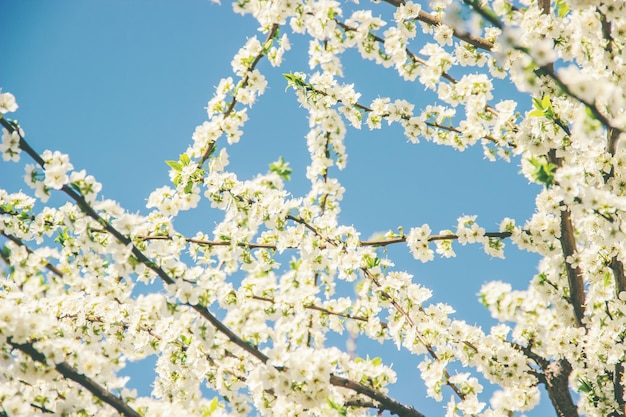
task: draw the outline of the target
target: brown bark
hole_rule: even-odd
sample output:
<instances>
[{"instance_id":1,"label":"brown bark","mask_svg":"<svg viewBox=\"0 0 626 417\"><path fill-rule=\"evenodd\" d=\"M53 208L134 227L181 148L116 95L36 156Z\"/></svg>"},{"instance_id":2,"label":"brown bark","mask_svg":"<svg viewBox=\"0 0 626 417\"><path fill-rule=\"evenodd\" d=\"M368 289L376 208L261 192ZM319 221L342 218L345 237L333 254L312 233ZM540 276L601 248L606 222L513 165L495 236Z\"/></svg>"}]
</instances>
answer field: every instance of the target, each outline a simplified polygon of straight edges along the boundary
<instances>
[{"instance_id":1,"label":"brown bark","mask_svg":"<svg viewBox=\"0 0 626 417\"><path fill-rule=\"evenodd\" d=\"M545 369L546 388L550 399L558 417L578 417L577 407L573 402L569 389L568 378L572 370L571 366L564 358L558 361L550 363Z\"/></svg>"},{"instance_id":2,"label":"brown bark","mask_svg":"<svg viewBox=\"0 0 626 417\"><path fill-rule=\"evenodd\" d=\"M574 236L574 231L571 219L571 213L566 207L561 213L560 225L561 229L561 235L560 239L563 253L568 280L570 293L569 297L574 310L577 326L582 328L585 306L585 293L582 272L578 266L569 264L567 260L570 256L574 256L576 252L576 242Z\"/></svg>"}]
</instances>

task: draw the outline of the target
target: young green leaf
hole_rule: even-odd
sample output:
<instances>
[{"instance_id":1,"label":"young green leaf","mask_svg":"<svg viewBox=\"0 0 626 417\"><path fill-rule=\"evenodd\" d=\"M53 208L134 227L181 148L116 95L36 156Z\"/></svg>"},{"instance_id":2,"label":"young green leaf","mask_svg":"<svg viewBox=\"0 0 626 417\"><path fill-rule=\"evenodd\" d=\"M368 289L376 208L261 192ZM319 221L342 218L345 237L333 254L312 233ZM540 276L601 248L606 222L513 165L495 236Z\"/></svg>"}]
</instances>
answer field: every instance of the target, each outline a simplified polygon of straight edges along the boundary
<instances>
[{"instance_id":1,"label":"young green leaf","mask_svg":"<svg viewBox=\"0 0 626 417\"><path fill-rule=\"evenodd\" d=\"M293 169L289 168L289 163L284 161L283 157L281 156L278 161L273 162L269 165L270 171L275 173L288 182L290 179L290 175Z\"/></svg>"},{"instance_id":2,"label":"young green leaf","mask_svg":"<svg viewBox=\"0 0 626 417\"><path fill-rule=\"evenodd\" d=\"M535 109L529 113L529 116L534 117L539 117L543 116L550 120L555 120L555 114L554 109L552 106L550 98L547 94L540 100L536 98L532 98Z\"/></svg>"},{"instance_id":3,"label":"young green leaf","mask_svg":"<svg viewBox=\"0 0 626 417\"><path fill-rule=\"evenodd\" d=\"M181 171L183 167L178 161L168 160L164 162L170 167L178 172L180 172Z\"/></svg>"},{"instance_id":4,"label":"young green leaf","mask_svg":"<svg viewBox=\"0 0 626 417\"><path fill-rule=\"evenodd\" d=\"M546 161L544 158L536 159L538 158L532 158L528 161L536 168L533 174L534 179L548 187L554 184L554 179L555 171L557 167L556 165Z\"/></svg>"},{"instance_id":5,"label":"young green leaf","mask_svg":"<svg viewBox=\"0 0 626 417\"><path fill-rule=\"evenodd\" d=\"M330 407L335 410L342 416L347 416L348 411L347 408L341 405L336 403L329 398L327 398L327 402Z\"/></svg>"}]
</instances>

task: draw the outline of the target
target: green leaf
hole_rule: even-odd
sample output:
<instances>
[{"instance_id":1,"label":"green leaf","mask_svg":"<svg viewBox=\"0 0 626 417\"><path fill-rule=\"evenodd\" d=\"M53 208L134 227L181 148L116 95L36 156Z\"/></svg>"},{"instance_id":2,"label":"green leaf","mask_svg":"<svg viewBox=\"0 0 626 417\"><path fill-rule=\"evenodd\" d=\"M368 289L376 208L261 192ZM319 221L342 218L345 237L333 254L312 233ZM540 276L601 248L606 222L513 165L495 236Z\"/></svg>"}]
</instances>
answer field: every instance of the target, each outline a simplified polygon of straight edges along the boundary
<instances>
[{"instance_id":1,"label":"green leaf","mask_svg":"<svg viewBox=\"0 0 626 417\"><path fill-rule=\"evenodd\" d=\"M274 35L263 44L262 53L265 55L269 52L273 44L273 41L279 38L280 36L280 28L279 28L275 31Z\"/></svg>"},{"instance_id":2,"label":"green leaf","mask_svg":"<svg viewBox=\"0 0 626 417\"><path fill-rule=\"evenodd\" d=\"M288 83L287 90L290 86L296 89L304 88L307 92L313 90L313 86L310 84L305 82L302 77L292 73L284 73L283 76L287 79Z\"/></svg>"},{"instance_id":3,"label":"green leaf","mask_svg":"<svg viewBox=\"0 0 626 417\"><path fill-rule=\"evenodd\" d=\"M546 274L545 273L541 273L537 275L540 286L541 285L545 285L548 279Z\"/></svg>"},{"instance_id":4,"label":"green leaf","mask_svg":"<svg viewBox=\"0 0 626 417\"><path fill-rule=\"evenodd\" d=\"M579 391L586 392L584 393L589 393L593 391L593 389L590 383L587 381L580 378L578 380L579 384L579 388L578 386Z\"/></svg>"},{"instance_id":5,"label":"green leaf","mask_svg":"<svg viewBox=\"0 0 626 417\"><path fill-rule=\"evenodd\" d=\"M557 169L557 165L547 162L544 157L539 159L535 158L532 158L528 161L535 167L535 171L533 174L533 178L538 182L543 183L547 187L548 187L554 184L554 180L555 170Z\"/></svg>"},{"instance_id":6,"label":"green leaf","mask_svg":"<svg viewBox=\"0 0 626 417\"><path fill-rule=\"evenodd\" d=\"M485 307L489 307L489 305L487 301L487 295L484 293L479 293L479 299L481 304Z\"/></svg>"},{"instance_id":7,"label":"green leaf","mask_svg":"<svg viewBox=\"0 0 626 417\"><path fill-rule=\"evenodd\" d=\"M533 98L533 106L536 108L528 114L531 117L545 117L550 120L555 120L555 114L554 109L552 106L550 96L546 95L540 100L536 98Z\"/></svg>"},{"instance_id":8,"label":"green leaf","mask_svg":"<svg viewBox=\"0 0 626 417\"><path fill-rule=\"evenodd\" d=\"M302 79L296 75L292 73L284 73L283 75L287 80L290 86L291 85L297 86L299 85L301 86L305 84L304 83Z\"/></svg>"},{"instance_id":9,"label":"green leaf","mask_svg":"<svg viewBox=\"0 0 626 417\"><path fill-rule=\"evenodd\" d=\"M213 413L218 408L219 404L217 397L216 397L210 402L209 407L209 413Z\"/></svg>"},{"instance_id":10,"label":"green leaf","mask_svg":"<svg viewBox=\"0 0 626 417\"><path fill-rule=\"evenodd\" d=\"M178 172L182 171L183 167L189 165L191 161L190 157L185 153L184 153L179 156L179 161L168 160L164 162L173 169L177 171Z\"/></svg>"},{"instance_id":11,"label":"green leaf","mask_svg":"<svg viewBox=\"0 0 626 417\"><path fill-rule=\"evenodd\" d=\"M302 260L300 259L292 258L289 263L290 269L296 271L298 270L302 263Z\"/></svg>"},{"instance_id":12,"label":"green leaf","mask_svg":"<svg viewBox=\"0 0 626 417\"><path fill-rule=\"evenodd\" d=\"M169 160L165 161L165 163L173 169L177 171L178 172L182 171L183 166L177 161Z\"/></svg>"},{"instance_id":13,"label":"green leaf","mask_svg":"<svg viewBox=\"0 0 626 417\"><path fill-rule=\"evenodd\" d=\"M370 269L380 265L380 259L377 257L372 257L368 255L365 255L364 260L366 264L366 268Z\"/></svg>"},{"instance_id":14,"label":"green leaf","mask_svg":"<svg viewBox=\"0 0 626 417\"><path fill-rule=\"evenodd\" d=\"M556 3L556 10L559 17L561 18L565 17L570 10L569 6L565 0L557 0Z\"/></svg>"},{"instance_id":15,"label":"green leaf","mask_svg":"<svg viewBox=\"0 0 626 417\"><path fill-rule=\"evenodd\" d=\"M283 157L281 156L278 161L273 162L269 165L270 171L275 173L288 182L290 179L290 175L293 169L289 168L289 163L284 161Z\"/></svg>"},{"instance_id":16,"label":"green leaf","mask_svg":"<svg viewBox=\"0 0 626 417\"><path fill-rule=\"evenodd\" d=\"M493 237L489 237L491 238L488 238L488 243L489 247L493 249L498 250L502 249L504 245L502 241L502 239Z\"/></svg>"},{"instance_id":17,"label":"green leaf","mask_svg":"<svg viewBox=\"0 0 626 417\"><path fill-rule=\"evenodd\" d=\"M0 253L2 254L1 257L8 259L11 253L11 249L9 247L5 246L1 247L0 248Z\"/></svg>"},{"instance_id":18,"label":"green leaf","mask_svg":"<svg viewBox=\"0 0 626 417\"><path fill-rule=\"evenodd\" d=\"M348 411L347 408L341 405L336 403L329 398L327 398L328 405L333 409L337 411L340 415L345 416L347 416Z\"/></svg>"},{"instance_id":19,"label":"green leaf","mask_svg":"<svg viewBox=\"0 0 626 417\"><path fill-rule=\"evenodd\" d=\"M56 242L62 245L64 245L66 241L67 241L71 238L68 234L68 229L66 228L61 229L63 230L57 230L57 237L53 240Z\"/></svg>"}]
</instances>

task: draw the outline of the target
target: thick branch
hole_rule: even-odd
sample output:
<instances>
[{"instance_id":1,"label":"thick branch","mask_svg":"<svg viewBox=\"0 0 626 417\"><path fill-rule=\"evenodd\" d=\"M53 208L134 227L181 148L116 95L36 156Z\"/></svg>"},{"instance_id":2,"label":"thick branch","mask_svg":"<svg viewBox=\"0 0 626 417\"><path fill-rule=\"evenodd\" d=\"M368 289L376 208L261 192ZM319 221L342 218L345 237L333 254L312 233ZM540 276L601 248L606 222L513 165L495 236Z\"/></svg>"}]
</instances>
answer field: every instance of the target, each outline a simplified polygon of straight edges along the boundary
<instances>
[{"instance_id":1,"label":"thick branch","mask_svg":"<svg viewBox=\"0 0 626 417\"><path fill-rule=\"evenodd\" d=\"M623 383L625 375L625 367L623 361L615 365L614 384L614 397L617 402L618 406L616 411L612 413L610 417L623 417L626 413L626 409L625 402L623 398L624 394L624 388Z\"/></svg>"},{"instance_id":2,"label":"thick branch","mask_svg":"<svg viewBox=\"0 0 626 417\"><path fill-rule=\"evenodd\" d=\"M624 400L624 384L623 386L625 368L623 360L615 365L613 375L614 398L618 405L617 409L609 417L623 417L626 413L626 404ZM609 266L613 273L615 285L615 299L619 300L622 292L626 291L626 278L623 264L616 254L611 259ZM619 132L611 128L607 128L607 152L612 157L616 154L619 138ZM607 48L609 53L612 53L613 41L610 34L610 23L606 21L606 16L602 14L602 28L605 39L607 39ZM612 164L610 171L604 175L604 179L605 185L615 174L615 168Z\"/></svg>"},{"instance_id":3,"label":"thick branch","mask_svg":"<svg viewBox=\"0 0 626 417\"><path fill-rule=\"evenodd\" d=\"M545 369L546 387L551 401L558 417L578 417L577 407L573 402L569 389L568 378L572 370L571 366L564 358L558 361L550 363Z\"/></svg>"},{"instance_id":4,"label":"thick branch","mask_svg":"<svg viewBox=\"0 0 626 417\"><path fill-rule=\"evenodd\" d=\"M607 128L607 151L611 157L615 157L614 156L617 150L617 146L619 141L620 132L612 128ZM613 164L612 164L609 172L604 174L604 181L605 183L614 176L615 172L615 168Z\"/></svg>"},{"instance_id":5,"label":"thick branch","mask_svg":"<svg viewBox=\"0 0 626 417\"><path fill-rule=\"evenodd\" d=\"M619 257L615 256L611 259L610 267L613 273L615 281L615 294L617 299L619 299L619 293L626 291L626 278L624 270L624 266L622 262L617 258Z\"/></svg>"},{"instance_id":6,"label":"thick branch","mask_svg":"<svg viewBox=\"0 0 626 417\"><path fill-rule=\"evenodd\" d=\"M405 417L425 417L423 414L410 407L404 405L392 399L372 388L358 383L348 379L331 374L330 381L332 385L339 387L347 388L364 395L376 401L380 404L380 408L389 410L393 414Z\"/></svg>"},{"instance_id":7,"label":"thick branch","mask_svg":"<svg viewBox=\"0 0 626 417\"><path fill-rule=\"evenodd\" d=\"M77 383L85 388L96 397L112 407L121 414L128 417L141 417L141 415L121 399L117 397L93 380L81 373L75 368L70 365L66 362L62 362L54 365L54 368L64 377ZM9 337L8 343L14 348L26 354L32 359L45 365L49 365L44 355L38 351L29 343L23 344L12 342Z\"/></svg>"},{"instance_id":8,"label":"thick branch","mask_svg":"<svg viewBox=\"0 0 626 417\"><path fill-rule=\"evenodd\" d=\"M624 381L625 369L624 360L615 365L613 379L614 393L614 397L618 405L618 409L610 417L620 417L626 415L626 404L624 400ZM615 256L611 259L610 268L612 269L615 280L615 289L616 299L619 300L619 294L626 290L626 276L625 276L623 263Z\"/></svg>"},{"instance_id":9,"label":"thick branch","mask_svg":"<svg viewBox=\"0 0 626 417\"><path fill-rule=\"evenodd\" d=\"M614 57L615 47L615 40L611 34L612 30L612 23L608 20L606 15L599 9L597 9L597 13L601 15L601 22L602 32L603 36L607 43L606 46L606 50L610 55L612 59Z\"/></svg>"},{"instance_id":10,"label":"thick branch","mask_svg":"<svg viewBox=\"0 0 626 417\"><path fill-rule=\"evenodd\" d=\"M582 272L579 266L571 264L568 260L572 260L577 252L573 226L571 220L571 214L569 209L565 208L561 212L560 226L561 228L561 238L560 238L569 286L570 294L570 301L573 307L578 327L582 327L585 308L585 292Z\"/></svg>"}]
</instances>

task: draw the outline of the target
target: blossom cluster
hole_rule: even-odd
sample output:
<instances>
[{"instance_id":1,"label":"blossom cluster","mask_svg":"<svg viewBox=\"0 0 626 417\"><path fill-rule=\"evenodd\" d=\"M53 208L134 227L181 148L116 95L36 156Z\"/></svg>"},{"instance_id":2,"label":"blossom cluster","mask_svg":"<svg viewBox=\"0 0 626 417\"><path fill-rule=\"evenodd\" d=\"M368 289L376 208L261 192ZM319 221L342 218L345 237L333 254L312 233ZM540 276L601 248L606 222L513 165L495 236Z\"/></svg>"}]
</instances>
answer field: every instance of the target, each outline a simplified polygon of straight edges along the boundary
<instances>
[{"instance_id":1,"label":"blossom cluster","mask_svg":"<svg viewBox=\"0 0 626 417\"><path fill-rule=\"evenodd\" d=\"M11 93L0 93L3 162L31 158L23 180L34 193L0 191L0 255L4 263L0 286L0 414L13 415L171 415L357 416L386 411L403 416L419 416L419 402L405 406L392 399L396 375L386 358L361 357L332 345L338 334L390 343L414 357L428 396L445 404L448 416L507 416L532 410L542 399L542 384L559 415L624 415L626 362L626 225L626 92L623 85L626 17L623 1L558 1L553 4L524 0L520 8L506 1L436 0L422 3L389 1L389 19L376 10L329 0L237 0L233 11L254 17L265 39L250 37L231 60L232 74L221 79L206 107L207 119L193 131L186 151L168 162L171 183L152 191L144 214L128 212L116 202L101 197L102 187L87 171L76 171L68 155L48 149L37 155L28 144L19 123L6 117L19 109ZM345 189L333 173L348 166L346 138L352 128L383 129L396 122L413 145L425 140L463 150L480 143L487 159L520 160L522 175L541 186L534 214L522 224L504 217L498 231L489 231L477 223L478 215L464 215L436 235L427 223L365 242L355 226L342 224L340 216ZM305 172L311 188L296 196L285 190L291 168L282 159L249 180L229 170L228 146L243 140L249 111L269 85L258 65L263 59L284 70L283 57L292 49L288 32L309 37L308 71L282 71L296 101L306 110L309 130L305 137L310 160ZM543 257L526 289L515 289L503 280L484 284L478 297L498 323L487 331L456 317L452 305L431 301L432 292L377 249L402 242L417 261L434 262L451 257L466 244L480 244L488 256L503 257L506 238L517 248ZM343 81L343 59L351 51L411 83L419 83L435 97L430 105L382 95L365 103L355 84ZM196 209L204 199L220 217L211 228L187 237L176 230L174 219L183 211ZM153 355L157 356L150 398L127 388L124 367ZM533 109L523 112L499 91L500 78L508 78L519 91L528 93ZM51 195L63 193L70 199L58 205L49 203Z\"/></svg>"}]
</instances>

